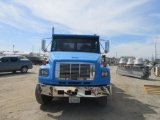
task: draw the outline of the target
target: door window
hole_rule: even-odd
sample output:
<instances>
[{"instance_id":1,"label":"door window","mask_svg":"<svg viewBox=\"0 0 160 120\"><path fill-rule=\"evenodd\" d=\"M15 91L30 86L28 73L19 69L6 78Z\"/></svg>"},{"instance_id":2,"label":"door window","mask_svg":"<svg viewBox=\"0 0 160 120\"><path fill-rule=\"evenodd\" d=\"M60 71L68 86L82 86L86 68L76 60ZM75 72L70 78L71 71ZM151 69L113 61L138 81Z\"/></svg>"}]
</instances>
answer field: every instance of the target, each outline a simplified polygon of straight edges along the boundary
<instances>
[{"instance_id":1,"label":"door window","mask_svg":"<svg viewBox=\"0 0 160 120\"><path fill-rule=\"evenodd\" d=\"M11 62L17 62L18 61L17 57L12 57L10 58Z\"/></svg>"},{"instance_id":2,"label":"door window","mask_svg":"<svg viewBox=\"0 0 160 120\"><path fill-rule=\"evenodd\" d=\"M1 62L6 63L4 62L9 62L9 59L7 58L3 58L2 57Z\"/></svg>"}]
</instances>

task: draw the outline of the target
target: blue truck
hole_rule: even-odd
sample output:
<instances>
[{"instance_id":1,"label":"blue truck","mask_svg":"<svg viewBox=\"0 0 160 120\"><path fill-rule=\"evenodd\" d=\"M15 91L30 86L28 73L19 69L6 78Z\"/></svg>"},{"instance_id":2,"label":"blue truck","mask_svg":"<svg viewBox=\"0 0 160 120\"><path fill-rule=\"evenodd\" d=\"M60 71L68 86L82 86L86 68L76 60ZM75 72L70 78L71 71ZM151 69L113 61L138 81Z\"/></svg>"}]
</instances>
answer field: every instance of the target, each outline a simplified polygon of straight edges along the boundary
<instances>
[{"instance_id":1,"label":"blue truck","mask_svg":"<svg viewBox=\"0 0 160 120\"><path fill-rule=\"evenodd\" d=\"M110 74L110 70L105 59L107 57L101 54L100 49L100 37L96 35L81 35L59 34L54 34L54 27L52 30L52 39L50 53L49 57L47 61L43 61L40 67L38 77L38 82L36 86L35 92L35 96L38 103L43 105L48 104L55 98L60 97L67 97L70 104L71 103L80 103L80 99L83 97L90 98L96 98L99 105L104 106L107 104L107 96L112 94L112 87L110 83L111 78ZM104 41L105 47L104 49L105 53L109 52L109 41ZM47 52L46 43L46 39L42 39L42 50Z\"/></svg>"}]
</instances>

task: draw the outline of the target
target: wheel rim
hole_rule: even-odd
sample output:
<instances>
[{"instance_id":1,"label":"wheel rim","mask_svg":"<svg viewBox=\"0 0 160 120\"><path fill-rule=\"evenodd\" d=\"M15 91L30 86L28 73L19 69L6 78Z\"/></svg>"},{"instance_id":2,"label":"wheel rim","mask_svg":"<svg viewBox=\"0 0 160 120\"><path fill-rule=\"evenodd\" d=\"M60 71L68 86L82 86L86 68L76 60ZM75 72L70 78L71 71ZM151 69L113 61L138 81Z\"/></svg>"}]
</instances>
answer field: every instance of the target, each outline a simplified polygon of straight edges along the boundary
<instances>
[{"instance_id":1,"label":"wheel rim","mask_svg":"<svg viewBox=\"0 0 160 120\"><path fill-rule=\"evenodd\" d=\"M27 68L24 67L22 70L25 74L27 72Z\"/></svg>"}]
</instances>

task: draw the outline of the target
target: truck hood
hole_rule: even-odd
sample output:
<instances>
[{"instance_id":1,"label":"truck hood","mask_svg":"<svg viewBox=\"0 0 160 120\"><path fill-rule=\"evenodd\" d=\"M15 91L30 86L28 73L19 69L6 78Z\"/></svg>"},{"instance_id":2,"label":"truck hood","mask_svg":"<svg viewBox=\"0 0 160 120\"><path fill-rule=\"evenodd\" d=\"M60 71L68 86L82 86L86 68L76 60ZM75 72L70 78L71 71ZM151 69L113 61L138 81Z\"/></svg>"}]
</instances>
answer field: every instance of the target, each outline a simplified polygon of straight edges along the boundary
<instances>
[{"instance_id":1,"label":"truck hood","mask_svg":"<svg viewBox=\"0 0 160 120\"><path fill-rule=\"evenodd\" d=\"M99 53L89 53L75 52L53 52L55 53L50 53L50 55L51 59L58 60L76 60L91 61L97 61L99 59L100 55Z\"/></svg>"}]
</instances>

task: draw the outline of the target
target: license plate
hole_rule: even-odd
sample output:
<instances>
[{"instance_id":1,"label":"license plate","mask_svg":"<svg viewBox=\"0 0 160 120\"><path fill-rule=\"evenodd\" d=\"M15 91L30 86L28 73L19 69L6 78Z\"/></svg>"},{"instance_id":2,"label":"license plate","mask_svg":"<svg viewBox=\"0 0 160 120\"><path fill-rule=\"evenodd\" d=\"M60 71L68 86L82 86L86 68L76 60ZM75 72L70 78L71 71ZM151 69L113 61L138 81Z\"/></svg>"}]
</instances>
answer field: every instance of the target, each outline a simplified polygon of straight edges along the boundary
<instances>
[{"instance_id":1,"label":"license plate","mask_svg":"<svg viewBox=\"0 0 160 120\"><path fill-rule=\"evenodd\" d=\"M78 97L69 97L69 103L80 103L80 98Z\"/></svg>"}]
</instances>

